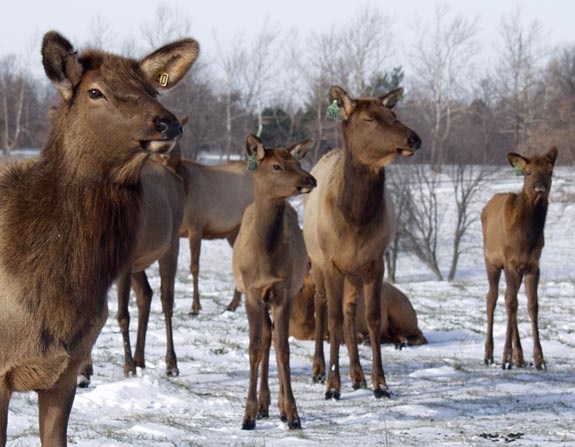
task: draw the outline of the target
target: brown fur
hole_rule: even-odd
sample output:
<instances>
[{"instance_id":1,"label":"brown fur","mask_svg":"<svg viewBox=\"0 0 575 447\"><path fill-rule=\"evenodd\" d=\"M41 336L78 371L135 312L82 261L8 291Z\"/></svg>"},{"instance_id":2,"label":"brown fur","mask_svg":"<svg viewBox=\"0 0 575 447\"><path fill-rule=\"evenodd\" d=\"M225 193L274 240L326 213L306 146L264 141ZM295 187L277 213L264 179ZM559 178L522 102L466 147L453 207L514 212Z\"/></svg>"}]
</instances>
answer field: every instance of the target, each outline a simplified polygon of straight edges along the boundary
<instances>
[{"instance_id":1,"label":"brown fur","mask_svg":"<svg viewBox=\"0 0 575 447\"><path fill-rule=\"evenodd\" d=\"M380 307L381 311L380 343L393 343L399 348L405 345L420 345L428 343L418 326L417 315L408 297L396 287L388 283L384 282L382 286ZM302 288L294 300L290 321L290 336L300 340L315 340L315 317L314 300L315 288L311 274L307 273ZM357 302L356 325L359 340L369 341L369 333L365 316L365 306L363 295L360 295ZM323 339L328 339L328 332L326 327Z\"/></svg>"},{"instance_id":2,"label":"brown fur","mask_svg":"<svg viewBox=\"0 0 575 447\"><path fill-rule=\"evenodd\" d=\"M181 236L188 238L191 257L190 271L193 277L194 291L190 314L197 315L201 309L198 280L199 274L199 265L202 239L215 239L226 238L232 247L237 236L244 210L254 199L253 183L251 173L247 170L245 161L236 161L214 166L207 166L185 159L178 160L179 155L176 151L166 162L173 168L184 180L186 188L184 215L181 228ZM242 294L235 290L234 296L226 309L234 310L239 306Z\"/></svg>"},{"instance_id":3,"label":"brown fur","mask_svg":"<svg viewBox=\"0 0 575 447\"><path fill-rule=\"evenodd\" d=\"M257 137L249 135L246 143L248 155L257 154L259 166L253 174L255 201L246 208L241 224L239 233L233 248L233 270L237 289L246 295L245 304L250 334L250 381L242 429L255 429L256 417L268 417L270 398L268 382L269 354L272 336L276 353L280 390L278 401L281 419L287 422L289 428L301 428L291 384L289 360L289 323L292 301L303 283L306 265L306 251L296 212L286 200L288 197L307 192L316 186L315 178L302 169L297 159L303 157L310 143L309 139L287 149L265 149ZM261 363L261 375L259 397L256 391L258 370Z\"/></svg>"},{"instance_id":4,"label":"brown fur","mask_svg":"<svg viewBox=\"0 0 575 447\"><path fill-rule=\"evenodd\" d=\"M523 277L525 277L525 290L528 302L528 310L531 321L533 336L533 357L537 369L545 369L545 363L539 338L538 319L538 302L539 260L544 244L544 230L553 170L557 155L557 149L553 146L547 153L527 158L515 153L509 153L507 157L510 164L522 170L524 176L524 184L521 192L496 194L485 206L481 216L484 244L484 254L489 286L487 297L487 330L485 348L485 364L493 364L493 317L498 295L498 285L502 270L505 275L506 284L505 301L507 317L507 327L506 338L503 354L503 368L511 368L514 359L516 365L521 366L525 364L517 325L518 293Z\"/></svg>"},{"instance_id":5,"label":"brown fur","mask_svg":"<svg viewBox=\"0 0 575 447\"><path fill-rule=\"evenodd\" d=\"M43 64L47 75L62 95L62 104L52 115L54 127L38 159L10 166L0 172L0 323L0 446L5 446L9 399L14 391L38 391L38 399L41 443L46 446L65 446L67 425L76 387L76 376L79 365L88 355L107 317L107 292L110 285L132 256L140 210L141 191L140 170L151 151L170 150L181 130L178 120L156 100L154 83L155 74L150 67L176 60L177 71L165 66L171 77L171 87L181 79L197 55L197 42L185 39L138 61L90 49L77 56L69 41L52 31L45 35L42 47Z\"/></svg>"},{"instance_id":6,"label":"brown fur","mask_svg":"<svg viewBox=\"0 0 575 447\"><path fill-rule=\"evenodd\" d=\"M380 299L383 270L383 254L394 233L394 215L392 205L386 192L384 167L400 156L411 156L422 143L417 135L398 121L391 109L402 94L402 89L397 89L379 98L351 99L343 89L337 86L330 89L330 103L336 100L342 116L343 150L334 150L322 157L312 171L318 182L318 187L305 199L304 218L304 236L312 267L311 273L316 287L316 330L323 335L325 328L324 314L328 316L330 340L330 356L329 373L326 384L326 398L339 398L341 385L339 366L339 347L343 332L350 358L350 375L354 389L366 384L358 353L355 327L357 299L362 292L368 309L366 313L372 348L372 385L376 397L389 395L384 375L379 344L381 320ZM322 335L316 337L313 371L314 380L323 380L325 373Z\"/></svg>"}]
</instances>

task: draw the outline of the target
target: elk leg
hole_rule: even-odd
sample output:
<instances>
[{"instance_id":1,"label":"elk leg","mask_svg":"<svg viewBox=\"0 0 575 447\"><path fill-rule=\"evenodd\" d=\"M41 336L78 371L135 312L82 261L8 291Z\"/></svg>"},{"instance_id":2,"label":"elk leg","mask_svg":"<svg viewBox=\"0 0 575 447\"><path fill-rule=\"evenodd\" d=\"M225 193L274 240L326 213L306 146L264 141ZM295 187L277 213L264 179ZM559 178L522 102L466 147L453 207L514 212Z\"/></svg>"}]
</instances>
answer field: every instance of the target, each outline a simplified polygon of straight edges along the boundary
<instances>
[{"instance_id":1,"label":"elk leg","mask_svg":"<svg viewBox=\"0 0 575 447\"><path fill-rule=\"evenodd\" d=\"M502 369L511 369L513 362L513 346L512 341L514 337L518 338L517 329L517 316L518 304L517 293L518 293L521 281L521 276L512 268L505 268L506 287L505 298L505 302L507 318L507 323L506 338L503 352Z\"/></svg>"},{"instance_id":2,"label":"elk leg","mask_svg":"<svg viewBox=\"0 0 575 447\"><path fill-rule=\"evenodd\" d=\"M234 287L234 293L232 299L226 308L227 311L234 311L240 306L241 302L241 293ZM226 238L229 244L232 248L239 231L239 225L237 229Z\"/></svg>"},{"instance_id":3,"label":"elk leg","mask_svg":"<svg viewBox=\"0 0 575 447\"><path fill-rule=\"evenodd\" d=\"M123 339L124 355L124 372L126 376L135 375L136 371L132 355L129 331L130 319L129 311L128 307L130 294L131 271L131 266L119 274L116 282L118 301L117 319Z\"/></svg>"},{"instance_id":4,"label":"elk leg","mask_svg":"<svg viewBox=\"0 0 575 447\"><path fill-rule=\"evenodd\" d=\"M324 345L325 332L327 312L327 304L325 291L324 278L322 273L317 268L312 268L311 273L315 287L314 300L315 322L315 346L312 370L312 378L314 383L325 383L325 370Z\"/></svg>"},{"instance_id":5,"label":"elk leg","mask_svg":"<svg viewBox=\"0 0 575 447\"><path fill-rule=\"evenodd\" d=\"M525 288L528 301L528 311L531 321L533 340L533 356L535 365L537 369L546 369L545 363L540 342L538 322L538 286L540 271L539 273L539 268L537 268L525 275Z\"/></svg>"},{"instance_id":6,"label":"elk leg","mask_svg":"<svg viewBox=\"0 0 575 447\"><path fill-rule=\"evenodd\" d=\"M41 443L43 446L58 447L65 447L67 444L67 426L76 391L76 382L77 368L68 368L60 378L54 387L48 390L38 390L39 423Z\"/></svg>"},{"instance_id":7,"label":"elk leg","mask_svg":"<svg viewBox=\"0 0 575 447\"><path fill-rule=\"evenodd\" d=\"M4 383L0 383L0 446L5 446L7 441L7 434L8 412L9 404L11 396L11 391Z\"/></svg>"},{"instance_id":8,"label":"elk leg","mask_svg":"<svg viewBox=\"0 0 575 447\"><path fill-rule=\"evenodd\" d=\"M198 315L201 309L199 290L199 263L201 251L201 233L189 231L188 235L191 259L190 269L193 279L193 298L190 315L194 316Z\"/></svg>"},{"instance_id":9,"label":"elk leg","mask_svg":"<svg viewBox=\"0 0 575 447\"><path fill-rule=\"evenodd\" d=\"M166 374L170 377L177 377L179 373L173 339L173 315L175 291L175 279L177 271L177 265L179 250L179 238L175 237L168 253L159 259L159 267L161 279L161 299L165 322L167 346L166 351Z\"/></svg>"},{"instance_id":10,"label":"elk leg","mask_svg":"<svg viewBox=\"0 0 575 447\"><path fill-rule=\"evenodd\" d=\"M264 310L262 323L262 337L261 341L262 345L262 358L260 370L261 372L259 393L258 400L258 419L267 418L269 417L269 408L271 400L269 386L269 365L270 351L272 340L272 324L267 310Z\"/></svg>"},{"instance_id":11,"label":"elk leg","mask_svg":"<svg viewBox=\"0 0 575 447\"><path fill-rule=\"evenodd\" d=\"M327 297L328 323L330 346L330 353L329 370L326 382L326 391L325 398L339 400L341 387L341 380L339 366L339 349L342 338L343 314L343 276L333 268L330 268L325 277L325 282Z\"/></svg>"},{"instance_id":12,"label":"elk leg","mask_svg":"<svg viewBox=\"0 0 575 447\"><path fill-rule=\"evenodd\" d=\"M289 340L289 323L291 307L291 302L284 290L283 295L272 308L274 327L273 338L278 370L279 384L280 393L278 401L281 420L288 423L288 428L293 429L301 429L301 423L298 414L291 384L290 353Z\"/></svg>"},{"instance_id":13,"label":"elk leg","mask_svg":"<svg viewBox=\"0 0 575 447\"><path fill-rule=\"evenodd\" d=\"M350 366L350 377L353 389L355 390L366 387L366 380L360 363L359 356L357 338L357 331L355 322L357 307L357 302L360 291L361 283L352 283L349 277L344 280L344 296L343 301L344 323L344 337L348 351Z\"/></svg>"},{"instance_id":14,"label":"elk leg","mask_svg":"<svg viewBox=\"0 0 575 447\"><path fill-rule=\"evenodd\" d=\"M487 325L484 354L484 361L486 365L493 364L493 352L494 348L493 337L493 332L494 314L498 297L498 289L501 273L501 269L490 264L486 264L487 275L488 279L489 287L486 297L486 303Z\"/></svg>"},{"instance_id":15,"label":"elk leg","mask_svg":"<svg viewBox=\"0 0 575 447\"><path fill-rule=\"evenodd\" d=\"M249 345L249 361L250 365L249 384L245 410L242 427L243 430L255 430L257 411L258 413L257 390L258 370L261 362L263 346L262 339L262 326L264 319L265 306L260 301L258 291L251 289L247 291L245 303L246 313L248 319L250 340Z\"/></svg>"},{"instance_id":16,"label":"elk leg","mask_svg":"<svg viewBox=\"0 0 575 447\"><path fill-rule=\"evenodd\" d=\"M153 292L148 282L147 277L144 271L132 273L132 279L131 283L136 295L136 300L138 308L138 326L134 357L134 366L137 367L145 368L145 344L151 304Z\"/></svg>"},{"instance_id":17,"label":"elk leg","mask_svg":"<svg viewBox=\"0 0 575 447\"><path fill-rule=\"evenodd\" d=\"M383 272L383 262L382 260L380 268L376 270L373 281L364 283L364 292L366 319L372 351L372 364L371 377L374 395L377 398L386 397L390 397L390 393L385 378L382 359L380 338L381 316L381 295Z\"/></svg>"}]
</instances>

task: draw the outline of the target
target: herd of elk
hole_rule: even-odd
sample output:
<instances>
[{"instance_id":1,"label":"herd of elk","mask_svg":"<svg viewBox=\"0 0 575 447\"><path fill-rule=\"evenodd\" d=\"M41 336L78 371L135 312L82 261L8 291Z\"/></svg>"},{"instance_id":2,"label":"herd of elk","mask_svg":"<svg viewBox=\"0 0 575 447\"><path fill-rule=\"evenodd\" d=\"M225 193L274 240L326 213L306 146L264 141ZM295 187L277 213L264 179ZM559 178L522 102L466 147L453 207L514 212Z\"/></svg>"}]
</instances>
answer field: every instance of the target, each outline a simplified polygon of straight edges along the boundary
<instances>
[{"instance_id":1,"label":"herd of elk","mask_svg":"<svg viewBox=\"0 0 575 447\"><path fill-rule=\"evenodd\" d=\"M188 237L191 257L190 269L193 279L193 298L190 314L197 315L201 309L199 290L199 265L202 239L226 239L232 247L237 236L244 210L254 199L253 181L244 161L234 161L212 166L203 164L181 158L181 148L177 145L164 162L183 178L185 186L184 216L181 227L181 237ZM241 302L241 293L236 290L226 310L235 310Z\"/></svg>"},{"instance_id":2,"label":"herd of elk","mask_svg":"<svg viewBox=\"0 0 575 447\"><path fill-rule=\"evenodd\" d=\"M485 348L485 364L493 364L493 320L498 294L498 287L502 269L506 280L505 305L507 320L507 326L502 363L503 369L510 369L514 359L516 366L523 366L525 363L519 335L517 318L518 302L517 296L523 277L525 277L525 291L528 302L528 311L531 321L533 340L533 356L536 369L546 369L539 337L538 318L538 303L539 261L544 244L544 229L552 180L552 174L557 155L557 147L551 147L547 153L529 158L515 153L507 153L507 160L525 180L521 193L500 193L491 198L482 211L481 217L484 245L484 255L489 287L487 295L487 326Z\"/></svg>"},{"instance_id":3,"label":"herd of elk","mask_svg":"<svg viewBox=\"0 0 575 447\"><path fill-rule=\"evenodd\" d=\"M302 285L306 269L306 250L296 211L285 199L298 194L309 193L316 185L316 180L307 172L301 168L299 160L305 155L312 141L306 140L288 148L266 149L256 136L250 134L246 141L246 149L253 164L254 202L246 208L234 246L232 260L235 283L238 290L245 294L245 307L249 325L249 350L250 378L242 429L253 430L256 425L256 418L268 417L270 401L268 378L270 347L273 339L276 354L279 383L278 405L282 421L286 421L289 428L302 428L291 386L289 355L289 325L292 302ZM258 369L261 365L259 397L257 390Z\"/></svg>"},{"instance_id":4,"label":"herd of elk","mask_svg":"<svg viewBox=\"0 0 575 447\"><path fill-rule=\"evenodd\" d=\"M242 161L209 167L183 158L177 142L182 133L181 122L157 100L158 90L168 90L178 84L198 57L199 43L189 38L166 45L138 61L90 48L78 54L62 35L49 31L42 41L42 62L46 74L61 95L61 106L49 110L53 127L38 159L14 163L0 169L0 428L0 447L6 446L9 402L14 392L37 391L41 445L67 446L66 433L80 368L88 384L91 371L91 350L108 316L107 292L115 280L118 292L118 321L124 341L125 374L135 374L136 367L145 367L144 348L152 294L144 269L159 261L162 305L167 330L167 375L179 374L172 336L172 314L180 237L189 237L194 292L191 314L200 312L198 277L201 239L226 238L233 247L232 265L236 289L228 309L236 309L244 292L249 331L249 383L242 429L253 430L257 419L269 416L270 392L268 381L270 350L273 341L277 362L280 416L290 429L302 428L291 384L288 336L316 342L311 376L315 382L326 382L326 399L340 399L339 344L346 341L353 389L367 386L357 347L360 338L370 341L372 352L371 382L375 398L390 396L384 373L380 343L392 341L396 346L426 344L410 301L400 290L383 281L383 255L395 231L395 215L386 187L385 168L397 158L411 156L422 146L418 135L399 121L392 110L404 92L400 87L378 98L351 98L339 85L329 90L330 109L341 115L342 148L329 151L308 174L299 163L313 142L308 139L287 148L268 148L254 135L247 136L248 169ZM501 271L505 272L507 327L502 364L505 369L525 364L518 329L517 294L524 276L533 336L533 356L536 369L546 368L539 338L538 303L539 260L544 244L544 228L557 149L553 146L547 153L529 158L515 153L506 154L510 164L525 177L521 193L496 194L484 208L481 216L488 283L485 364L493 364L493 319ZM128 300L131 286L135 290L139 313L135 357L130 349ZM305 193L303 232L299 225L297 212L286 199ZM327 378L323 344L330 341L330 357ZM162 153L162 164L153 158Z\"/></svg>"},{"instance_id":5,"label":"herd of elk","mask_svg":"<svg viewBox=\"0 0 575 447\"><path fill-rule=\"evenodd\" d=\"M400 289L383 281L381 293L381 322L379 339L380 343L393 343L399 350L404 346L413 346L426 344L427 340L419 327L416 313L408 297ZM304 284L294 300L290 320L290 336L300 340L314 340L316 336L315 307L314 303L315 287L311 275L308 270L304 280ZM359 340L369 341L369 335L365 315L365 307L363 295L359 295L357 304L356 327ZM328 339L327 328L324 328L323 340Z\"/></svg>"},{"instance_id":6,"label":"herd of elk","mask_svg":"<svg viewBox=\"0 0 575 447\"><path fill-rule=\"evenodd\" d=\"M342 334L348 348L351 380L354 389L367 386L359 360L356 333L356 308L359 295L363 292L366 319L372 350L372 363L371 376L374 395L378 397L390 395L384 375L379 340L381 321L381 292L384 267L383 255L394 233L395 224L393 206L385 187L385 167L399 156L412 156L422 143L417 134L399 122L392 109L403 94L403 89L396 89L379 98L352 99L340 86L332 86L329 92L329 100L339 109L342 119L343 148L332 150L322 157L311 171L319 185L305 198L303 234L311 264L311 273L316 289L315 299L316 329L313 375L315 381L322 381L325 376L325 364L323 351L324 317L327 313L330 344L329 372L326 382L326 399L339 399L341 386L339 366L339 350Z\"/></svg>"},{"instance_id":7,"label":"herd of elk","mask_svg":"<svg viewBox=\"0 0 575 447\"><path fill-rule=\"evenodd\" d=\"M48 32L42 41L42 62L47 76L61 94L61 104L51 118L54 125L38 159L12 164L0 171L0 315L0 446L5 446L10 398L13 392L37 391L38 397L40 435L42 446L67 446L67 426L76 388L76 377L79 366L87 358L108 314L107 293L112 282L131 261L136 246L137 228L140 218L142 187L139 175L150 153L170 151L181 132L180 122L157 99L157 91L170 89L182 79L197 57L200 48L195 40L186 39L164 46L138 61L97 50L87 50L78 54L67 40L57 32Z\"/></svg>"}]
</instances>

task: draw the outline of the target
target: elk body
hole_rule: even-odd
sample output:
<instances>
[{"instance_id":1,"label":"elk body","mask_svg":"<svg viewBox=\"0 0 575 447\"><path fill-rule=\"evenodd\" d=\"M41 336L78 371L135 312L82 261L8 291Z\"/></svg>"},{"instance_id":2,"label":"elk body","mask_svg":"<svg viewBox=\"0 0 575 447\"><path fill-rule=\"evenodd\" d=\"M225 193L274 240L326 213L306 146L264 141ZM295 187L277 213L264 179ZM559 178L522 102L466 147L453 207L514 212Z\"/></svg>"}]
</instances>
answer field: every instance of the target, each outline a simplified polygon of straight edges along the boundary
<instances>
[{"instance_id":1,"label":"elk body","mask_svg":"<svg viewBox=\"0 0 575 447\"><path fill-rule=\"evenodd\" d=\"M402 89L396 89L379 98L351 99L341 87L334 86L330 89L329 100L337 105L342 117L343 149L333 150L321 158L312 171L318 182L318 186L304 201L304 238L312 266L311 272L316 289L316 342L313 367L314 380L323 380L325 373L323 342L325 306L327 302L328 327L330 340L330 355L329 372L326 383L326 398L339 399L341 386L339 366L339 347L343 333L350 357L350 376L354 388L365 387L366 381L359 360L356 336L356 310L358 297L363 292L366 309L365 313L372 349L372 384L375 397L389 396L383 369L379 339L381 323L381 287L384 269L383 255L394 232L394 212L385 188L385 167L399 156L412 156L422 142L415 133L398 121L392 109L402 94Z\"/></svg>"},{"instance_id":2,"label":"elk body","mask_svg":"<svg viewBox=\"0 0 575 447\"><path fill-rule=\"evenodd\" d=\"M428 342L419 328L416 313L408 297L400 290L387 282L383 282L380 295L381 322L379 338L380 343L393 343L400 348L405 345L422 345ZM290 335L297 339L304 340L314 340L316 335L315 330L316 323L314 302L315 288L311 274L306 274L304 285L294 300L290 321ZM363 295L359 295L357 304L356 329L359 338L369 340L369 333L365 316L365 305ZM325 340L328 336L327 327L322 338Z\"/></svg>"},{"instance_id":3,"label":"elk body","mask_svg":"<svg viewBox=\"0 0 575 447\"><path fill-rule=\"evenodd\" d=\"M188 237L191 257L190 271L193 278L193 299L190 314L197 315L201 309L199 290L199 265L202 239L220 239L225 238L232 247L237 236L244 210L254 200L253 179L244 162L238 161L212 166L208 166L192 161L184 159L177 160L178 154L175 150L171 152L168 163L184 180L186 192L184 204L184 215L181 227L181 237ZM240 303L241 293L235 290L232 300L228 306L228 310L235 310Z\"/></svg>"},{"instance_id":4,"label":"elk body","mask_svg":"<svg viewBox=\"0 0 575 447\"><path fill-rule=\"evenodd\" d=\"M170 88L182 78L198 55L198 44L189 38L161 48L139 61L95 50L88 50L77 55L71 44L57 32L49 32L43 37L42 58L46 74L59 91L62 98L61 105L52 117L54 127L38 159L9 166L0 172L0 345L0 446L5 446L9 401L12 393L35 390L38 394L40 437L43 446L65 446L68 420L75 394L78 367L87 357L107 317L107 291L121 270L130 262L136 243L134 230L139 222L141 194L140 171L150 153L170 150L182 130L179 121L157 101L156 89ZM162 77L161 86L156 81L160 73Z\"/></svg>"},{"instance_id":5,"label":"elk body","mask_svg":"<svg viewBox=\"0 0 575 447\"><path fill-rule=\"evenodd\" d=\"M234 245L232 258L235 283L238 290L246 295L245 306L249 324L249 336L250 380L242 429L255 429L256 418L267 417L269 413L270 397L268 382L269 356L272 339L275 347L280 385L278 402L281 419L287 422L289 428L302 428L291 386L289 355L289 323L292 301L303 283L306 267L306 251L296 212L286 199L291 196L311 191L316 185L315 179L307 172L302 169L298 160L304 156L310 144L310 139L289 148L265 149L258 137L249 135L246 142L247 151L254 163L257 159L258 168L253 174L255 200L245 210L238 236ZM257 391L258 369L261 365L259 397Z\"/></svg>"},{"instance_id":6,"label":"elk body","mask_svg":"<svg viewBox=\"0 0 575 447\"><path fill-rule=\"evenodd\" d=\"M552 174L557 155L557 148L552 146L546 154L538 155L528 158L515 153L508 153L507 158L510 164L524 175L524 184L521 193L500 193L491 198L482 211L481 217L484 246L484 255L489 287L486 299L487 303L487 329L485 347L485 364L493 364L493 318L498 296L498 288L501 272L504 272L506 284L505 303L507 318L507 326L502 367L510 370L514 360L516 365L521 366L525 365L518 329L517 316L518 303L517 294L524 277L533 337L533 356L536 369L545 369L545 363L540 342L538 323L538 304L539 260L544 244L544 229L552 180Z\"/></svg>"}]
</instances>

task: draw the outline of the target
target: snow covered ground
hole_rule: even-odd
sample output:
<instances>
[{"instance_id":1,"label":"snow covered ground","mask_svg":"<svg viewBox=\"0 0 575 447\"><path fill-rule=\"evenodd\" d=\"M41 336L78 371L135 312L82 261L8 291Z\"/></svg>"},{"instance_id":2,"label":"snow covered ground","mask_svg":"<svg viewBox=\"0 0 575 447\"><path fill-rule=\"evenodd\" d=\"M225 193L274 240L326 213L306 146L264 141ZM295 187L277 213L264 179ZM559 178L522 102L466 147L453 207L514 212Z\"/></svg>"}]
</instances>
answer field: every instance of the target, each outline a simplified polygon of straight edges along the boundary
<instances>
[{"instance_id":1,"label":"snow covered ground","mask_svg":"<svg viewBox=\"0 0 575 447\"><path fill-rule=\"evenodd\" d=\"M481 239L478 223L472 229L470 242L474 248L461 261L458 279L451 283L434 281L432 275L416 260L405 255L400 261L397 286L408 294L418 314L420 325L430 344L397 351L390 345L382 346L386 377L393 394L391 399L376 400L369 390L352 391L347 374L347 352L341 347L343 388L341 401L325 401L324 386L311 384L312 342L291 341L292 384L304 430L291 432L280 422L277 409L277 377L274 359L271 368L272 403L269 420L259 421L254 432L240 430L248 382L248 328L243 306L234 313L224 312L233 290L230 249L225 241L203 242L200 283L203 311L198 318L188 316L192 291L187 244L182 240L174 321L180 376L172 379L164 376L165 332L159 297L159 277L156 265L148 270L156 295L153 302L146 351L147 368L133 378L124 378L121 336L115 318L116 305L115 290L110 291L110 317L94 349L95 376L90 387L77 393L68 430L70 444L92 447L115 446L332 446L336 445L387 446L487 446L494 445L551 446L575 444L575 178L572 169L556 169L546 229L547 242L541 261L540 324L543 350L549 370L542 372L531 366L504 371L499 364L488 367L483 364L486 282L480 245ZM36 398L35 393L13 395L9 413L8 447L39 446ZM486 188L476 206L478 211L494 191L519 190L522 181L507 169ZM531 331L522 287L520 296L519 327L527 362L532 360ZM505 330L504 310L500 296L494 329L496 360L500 362ZM360 355L367 376L371 367L369 347L361 346ZM448 238L452 204L445 202L444 237ZM448 269L451 245L444 243L443 268ZM132 327L135 331L136 307L132 303ZM441 197L449 201L448 186Z\"/></svg>"}]
</instances>

